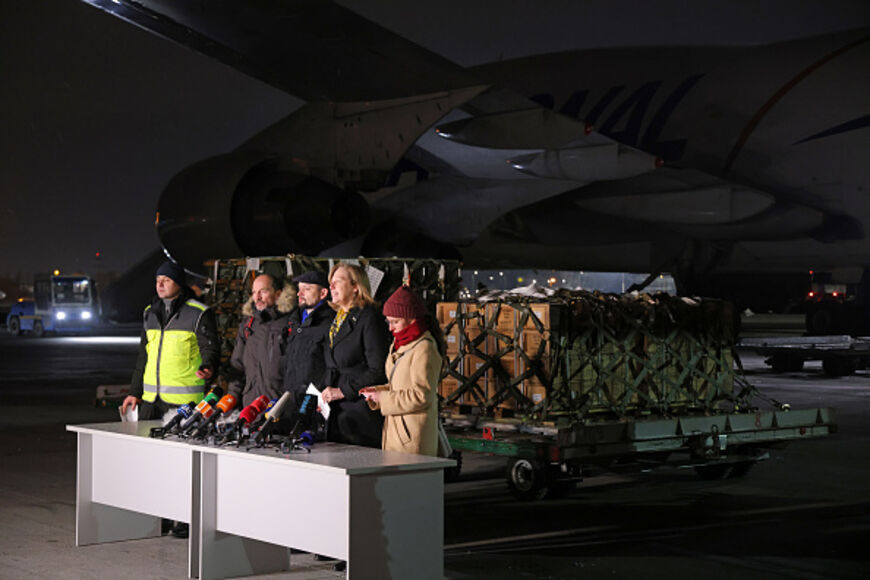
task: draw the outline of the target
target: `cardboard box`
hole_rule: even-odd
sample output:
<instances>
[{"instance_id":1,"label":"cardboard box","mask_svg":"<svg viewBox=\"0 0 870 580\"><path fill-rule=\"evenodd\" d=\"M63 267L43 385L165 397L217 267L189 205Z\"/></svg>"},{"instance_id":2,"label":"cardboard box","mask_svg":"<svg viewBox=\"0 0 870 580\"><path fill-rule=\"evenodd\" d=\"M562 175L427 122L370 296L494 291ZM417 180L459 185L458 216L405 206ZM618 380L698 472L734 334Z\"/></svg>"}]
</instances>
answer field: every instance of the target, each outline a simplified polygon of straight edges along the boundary
<instances>
[{"instance_id":1,"label":"cardboard box","mask_svg":"<svg viewBox=\"0 0 870 580\"><path fill-rule=\"evenodd\" d=\"M499 366L503 369L509 378L508 382L512 382L517 376L517 369L518 362L514 353L499 358L498 362ZM494 397L504 387L505 383L497 377L501 374L491 368L488 373L487 385L488 387L487 394L490 399ZM512 396L501 401L498 406L504 408L516 408L516 399ZM522 392L522 384L516 387Z\"/></svg>"},{"instance_id":2,"label":"cardboard box","mask_svg":"<svg viewBox=\"0 0 870 580\"><path fill-rule=\"evenodd\" d=\"M485 306L469 303L462 303L462 318L466 328L483 328L485 325Z\"/></svg>"},{"instance_id":3,"label":"cardboard box","mask_svg":"<svg viewBox=\"0 0 870 580\"><path fill-rule=\"evenodd\" d=\"M473 348L475 348L485 354L489 354L491 350L491 345L493 341L490 337L486 336L478 341L483 332L480 328L466 328L465 331L467 339L464 350L467 353L471 353Z\"/></svg>"},{"instance_id":4,"label":"cardboard box","mask_svg":"<svg viewBox=\"0 0 870 580\"><path fill-rule=\"evenodd\" d=\"M460 329L458 325L454 325L449 332L445 333L444 337L446 345L446 354L451 357L460 353Z\"/></svg>"},{"instance_id":5,"label":"cardboard box","mask_svg":"<svg viewBox=\"0 0 870 580\"><path fill-rule=\"evenodd\" d=\"M459 389L459 380L449 376L442 379L439 385L438 393L442 398L446 398L457 390ZM456 401L458 403L462 401Z\"/></svg>"},{"instance_id":6,"label":"cardboard box","mask_svg":"<svg viewBox=\"0 0 870 580\"><path fill-rule=\"evenodd\" d=\"M450 323L456 319L459 308L459 304L456 302L439 302L436 307L436 317L442 329L443 329Z\"/></svg>"},{"instance_id":7,"label":"cardboard box","mask_svg":"<svg viewBox=\"0 0 870 580\"><path fill-rule=\"evenodd\" d=\"M487 323L495 319L494 328L500 333L512 336L515 328L515 318L516 312L510 305L495 303L490 303L486 305L486 319Z\"/></svg>"},{"instance_id":8,"label":"cardboard box","mask_svg":"<svg viewBox=\"0 0 870 580\"><path fill-rule=\"evenodd\" d=\"M543 335L536 330L524 330L520 336L522 350L530 357L533 358L537 356L542 342L544 343L544 347L541 353L545 358L549 353L549 333L547 330Z\"/></svg>"},{"instance_id":9,"label":"cardboard box","mask_svg":"<svg viewBox=\"0 0 870 580\"><path fill-rule=\"evenodd\" d=\"M535 329L537 328L532 317L535 316L543 325L544 329L550 330L550 317L551 305L548 303L534 303L529 305L529 307L532 312L526 320L524 326L525 329Z\"/></svg>"}]
</instances>

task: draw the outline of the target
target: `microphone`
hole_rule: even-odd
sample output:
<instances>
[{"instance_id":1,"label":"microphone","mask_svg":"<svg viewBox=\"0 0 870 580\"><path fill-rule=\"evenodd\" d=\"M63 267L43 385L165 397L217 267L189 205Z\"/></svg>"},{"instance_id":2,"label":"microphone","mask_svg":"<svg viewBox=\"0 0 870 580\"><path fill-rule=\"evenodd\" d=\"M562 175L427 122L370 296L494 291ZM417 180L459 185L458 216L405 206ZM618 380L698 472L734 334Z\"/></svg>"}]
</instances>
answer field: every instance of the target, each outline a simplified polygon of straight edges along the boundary
<instances>
[{"instance_id":1,"label":"microphone","mask_svg":"<svg viewBox=\"0 0 870 580\"><path fill-rule=\"evenodd\" d=\"M192 401L187 404L179 406L176 411L176 415L171 418L163 427L164 431L168 433L174 429L181 421L190 417L194 411L196 403Z\"/></svg>"},{"instance_id":2,"label":"microphone","mask_svg":"<svg viewBox=\"0 0 870 580\"><path fill-rule=\"evenodd\" d=\"M205 421L201 421L199 426L194 433L193 437L198 438L204 436L208 431L222 415L231 411L236 406L237 398L231 394L226 394L217 402L215 411L207 417Z\"/></svg>"},{"instance_id":3,"label":"microphone","mask_svg":"<svg viewBox=\"0 0 870 580\"><path fill-rule=\"evenodd\" d=\"M313 417L316 410L317 402L317 397L312 394L306 394L303 399L296 413L296 421L290 433L290 440L294 442L301 437L302 433L311 427Z\"/></svg>"},{"instance_id":4,"label":"microphone","mask_svg":"<svg viewBox=\"0 0 870 580\"><path fill-rule=\"evenodd\" d=\"M215 411L213 406L217 403L223 393L222 389L216 387L197 405L190 417L189 417L182 422L178 431L181 436L185 436L203 417L207 418Z\"/></svg>"},{"instance_id":5,"label":"microphone","mask_svg":"<svg viewBox=\"0 0 870 580\"><path fill-rule=\"evenodd\" d=\"M281 451L284 452L295 449L300 449L310 452L310 447L314 444L315 435L309 430L312 425L317 406L317 396L306 392L298 408L294 413L295 421L286 440L281 445Z\"/></svg>"},{"instance_id":6,"label":"microphone","mask_svg":"<svg viewBox=\"0 0 870 580\"><path fill-rule=\"evenodd\" d=\"M194 411L195 403L192 401L189 403L178 407L174 416L161 427L152 427L150 430L149 436L153 438L163 438L183 420L189 418Z\"/></svg>"},{"instance_id":7,"label":"microphone","mask_svg":"<svg viewBox=\"0 0 870 580\"><path fill-rule=\"evenodd\" d=\"M251 422L249 429L252 433L253 432L260 428L263 424L268 419L268 415L271 409L275 406L280 399L276 398L270 401L267 406L263 413L255 420Z\"/></svg>"},{"instance_id":8,"label":"microphone","mask_svg":"<svg viewBox=\"0 0 870 580\"><path fill-rule=\"evenodd\" d=\"M265 414L267 421L265 425L258 431L254 441L258 446L262 446L263 442L269 435L279 421L289 400L293 397L290 391L285 391L271 409L267 410Z\"/></svg>"},{"instance_id":9,"label":"microphone","mask_svg":"<svg viewBox=\"0 0 870 580\"><path fill-rule=\"evenodd\" d=\"M241 411L238 418L231 428L226 431L221 441L221 444L227 443L233 436L237 436L241 441L242 430L244 426L252 423L256 420L257 416L267 409L271 405L267 396L261 395Z\"/></svg>"}]
</instances>

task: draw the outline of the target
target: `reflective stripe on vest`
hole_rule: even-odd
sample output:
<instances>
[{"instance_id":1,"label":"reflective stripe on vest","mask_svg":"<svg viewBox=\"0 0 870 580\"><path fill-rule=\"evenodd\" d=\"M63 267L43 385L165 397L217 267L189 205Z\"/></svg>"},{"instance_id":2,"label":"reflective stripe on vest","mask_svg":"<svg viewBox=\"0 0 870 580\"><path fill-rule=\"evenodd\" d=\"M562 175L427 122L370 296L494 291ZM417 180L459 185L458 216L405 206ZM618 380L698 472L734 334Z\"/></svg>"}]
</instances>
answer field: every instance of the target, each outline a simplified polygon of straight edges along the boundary
<instances>
[{"instance_id":1,"label":"reflective stripe on vest","mask_svg":"<svg viewBox=\"0 0 870 580\"><path fill-rule=\"evenodd\" d=\"M172 405L180 405L192 402L197 403L203 400L205 381L195 376L202 362L195 331L199 321L207 306L195 300L188 300L162 329L156 315L147 307L145 314L146 344L147 360L143 380L143 401L154 402L158 396L165 402Z\"/></svg>"}]
</instances>

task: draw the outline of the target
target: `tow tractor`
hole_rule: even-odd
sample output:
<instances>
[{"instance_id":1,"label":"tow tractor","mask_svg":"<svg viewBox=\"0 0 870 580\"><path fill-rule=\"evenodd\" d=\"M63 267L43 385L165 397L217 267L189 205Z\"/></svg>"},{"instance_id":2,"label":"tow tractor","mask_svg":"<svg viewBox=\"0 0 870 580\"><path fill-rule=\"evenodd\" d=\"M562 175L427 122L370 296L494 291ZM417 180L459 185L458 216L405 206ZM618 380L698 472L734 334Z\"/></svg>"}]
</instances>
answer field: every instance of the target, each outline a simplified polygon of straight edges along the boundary
<instances>
[{"instance_id":1,"label":"tow tractor","mask_svg":"<svg viewBox=\"0 0 870 580\"><path fill-rule=\"evenodd\" d=\"M32 299L22 299L13 305L7 318L7 329L13 335L20 335L25 331L39 338L47 332L89 332L98 321L98 305L95 286L92 278L86 275L38 275L34 282L34 295Z\"/></svg>"}]
</instances>

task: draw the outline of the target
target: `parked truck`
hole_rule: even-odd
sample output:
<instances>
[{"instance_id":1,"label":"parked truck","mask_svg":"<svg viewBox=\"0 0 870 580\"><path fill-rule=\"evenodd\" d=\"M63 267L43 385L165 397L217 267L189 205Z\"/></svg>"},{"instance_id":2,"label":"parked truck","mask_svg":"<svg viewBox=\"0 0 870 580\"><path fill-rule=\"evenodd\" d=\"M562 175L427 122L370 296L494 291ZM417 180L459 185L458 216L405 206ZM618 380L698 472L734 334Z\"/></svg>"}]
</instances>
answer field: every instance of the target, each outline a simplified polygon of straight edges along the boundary
<instances>
[{"instance_id":1,"label":"parked truck","mask_svg":"<svg viewBox=\"0 0 870 580\"><path fill-rule=\"evenodd\" d=\"M49 332L90 332L99 319L98 299L93 279L87 275L77 274L75 275L36 275L34 282L34 290L32 299L22 299L13 305L7 317L6 325L9 332L14 335L20 335L25 332L40 338Z\"/></svg>"}]
</instances>

